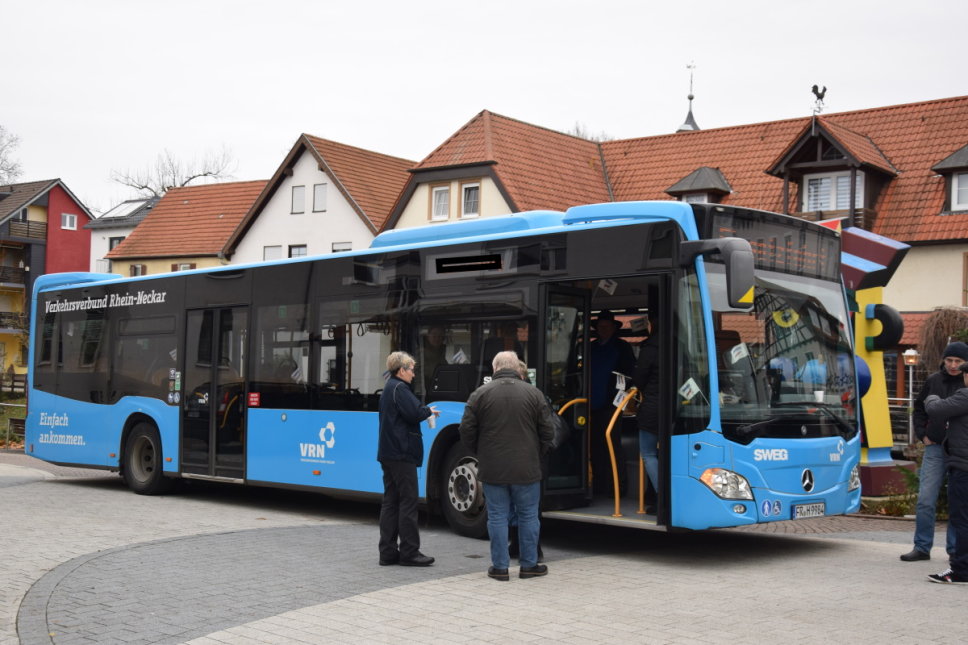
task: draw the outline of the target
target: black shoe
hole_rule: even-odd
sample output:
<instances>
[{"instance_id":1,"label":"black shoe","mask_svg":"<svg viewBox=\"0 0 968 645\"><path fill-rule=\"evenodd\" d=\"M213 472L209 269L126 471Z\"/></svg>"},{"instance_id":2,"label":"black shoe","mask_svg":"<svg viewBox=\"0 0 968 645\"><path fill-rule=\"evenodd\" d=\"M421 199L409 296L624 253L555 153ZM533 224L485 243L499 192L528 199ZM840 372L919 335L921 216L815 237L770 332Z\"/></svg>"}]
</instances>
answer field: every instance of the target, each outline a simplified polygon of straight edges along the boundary
<instances>
[{"instance_id":1,"label":"black shoe","mask_svg":"<svg viewBox=\"0 0 968 645\"><path fill-rule=\"evenodd\" d=\"M507 568L497 568L490 566L487 572L487 576L493 579L501 581L509 581L509 573Z\"/></svg>"},{"instance_id":2,"label":"black shoe","mask_svg":"<svg viewBox=\"0 0 968 645\"><path fill-rule=\"evenodd\" d=\"M543 564L536 564L535 566L527 568L521 567L519 571L519 578L525 579L547 575L548 571L548 567Z\"/></svg>"},{"instance_id":3,"label":"black shoe","mask_svg":"<svg viewBox=\"0 0 968 645\"><path fill-rule=\"evenodd\" d=\"M397 565L400 561L399 556L396 557L386 558L381 557L379 561L380 566L384 566Z\"/></svg>"},{"instance_id":4,"label":"black shoe","mask_svg":"<svg viewBox=\"0 0 968 645\"><path fill-rule=\"evenodd\" d=\"M900 556L900 560L908 562L926 560L930 560L930 553L919 550L916 548L911 550L911 551Z\"/></svg>"},{"instance_id":5,"label":"black shoe","mask_svg":"<svg viewBox=\"0 0 968 645\"><path fill-rule=\"evenodd\" d=\"M398 564L402 566L407 566L424 567L432 565L436 559L422 554L418 552L417 554L409 558L399 560Z\"/></svg>"}]
</instances>

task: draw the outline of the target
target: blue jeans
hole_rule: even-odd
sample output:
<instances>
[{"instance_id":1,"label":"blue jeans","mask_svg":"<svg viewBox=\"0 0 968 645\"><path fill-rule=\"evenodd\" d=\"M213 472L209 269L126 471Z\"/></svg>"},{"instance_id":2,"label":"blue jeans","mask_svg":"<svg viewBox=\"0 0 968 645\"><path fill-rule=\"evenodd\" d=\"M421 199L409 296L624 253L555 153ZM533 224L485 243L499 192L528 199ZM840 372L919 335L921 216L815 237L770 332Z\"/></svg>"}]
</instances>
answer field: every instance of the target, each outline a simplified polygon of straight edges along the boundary
<instances>
[{"instance_id":1,"label":"blue jeans","mask_svg":"<svg viewBox=\"0 0 968 645\"><path fill-rule=\"evenodd\" d=\"M520 565L524 568L534 567L537 563L537 547L540 529L539 508L541 489L541 481L529 484L513 485L483 483L483 487L488 516L487 522L489 535L492 565L498 569L507 569L509 565L508 538L509 514L512 501L517 517L518 542L520 549Z\"/></svg>"},{"instance_id":2,"label":"blue jeans","mask_svg":"<svg viewBox=\"0 0 968 645\"><path fill-rule=\"evenodd\" d=\"M658 482L658 439L657 435L651 432L639 429L639 441L640 451L648 478L652 487L653 491L658 491L657 480Z\"/></svg>"},{"instance_id":3,"label":"blue jeans","mask_svg":"<svg viewBox=\"0 0 968 645\"><path fill-rule=\"evenodd\" d=\"M914 546L918 550L929 554L933 545L935 528L937 499L946 474L946 460L942 445L938 444L925 445L919 475L919 488L916 509L916 522L914 538ZM955 532L951 522L948 522L946 550L950 557L955 552Z\"/></svg>"},{"instance_id":4,"label":"blue jeans","mask_svg":"<svg viewBox=\"0 0 968 645\"><path fill-rule=\"evenodd\" d=\"M949 507L950 511L949 528L949 538L951 534L952 526L957 537L956 549L951 558L951 567L955 576L963 580L968 580L968 471L953 469L948 472L949 482Z\"/></svg>"}]
</instances>

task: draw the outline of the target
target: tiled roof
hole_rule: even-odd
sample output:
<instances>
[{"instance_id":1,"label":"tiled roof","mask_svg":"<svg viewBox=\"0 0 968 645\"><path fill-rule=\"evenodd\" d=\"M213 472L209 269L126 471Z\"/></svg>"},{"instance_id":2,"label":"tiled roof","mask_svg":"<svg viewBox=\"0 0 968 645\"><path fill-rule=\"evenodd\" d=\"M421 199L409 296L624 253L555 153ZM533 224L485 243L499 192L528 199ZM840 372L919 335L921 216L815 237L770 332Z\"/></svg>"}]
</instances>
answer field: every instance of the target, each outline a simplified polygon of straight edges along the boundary
<instances>
[{"instance_id":1,"label":"tiled roof","mask_svg":"<svg viewBox=\"0 0 968 645\"><path fill-rule=\"evenodd\" d=\"M424 159L417 171L490 164L516 210L563 209L575 204L619 200L669 200L666 190L703 165L718 169L733 190L721 203L783 212L783 180L766 173L808 130L812 117L606 142L599 144L483 111ZM968 144L968 96L824 115L817 122L858 160L886 172L886 185L878 192L871 231L907 243L968 239L968 213L941 214L945 201L945 181L930 168ZM790 184L790 209L796 212L799 201L797 185ZM605 175L598 156L599 148L605 158Z\"/></svg>"},{"instance_id":2,"label":"tiled roof","mask_svg":"<svg viewBox=\"0 0 968 645\"><path fill-rule=\"evenodd\" d=\"M220 183L170 189L135 230L117 247L106 255L109 259L214 256L218 255L227 239L265 186L265 180L255 181Z\"/></svg>"},{"instance_id":3,"label":"tiled roof","mask_svg":"<svg viewBox=\"0 0 968 645\"><path fill-rule=\"evenodd\" d=\"M38 181L14 184L0 185L0 222L29 204L36 198L58 182L58 179Z\"/></svg>"},{"instance_id":4,"label":"tiled roof","mask_svg":"<svg viewBox=\"0 0 968 645\"><path fill-rule=\"evenodd\" d=\"M127 200L117 205L94 220L85 225L85 229L98 230L117 228L127 228L137 226L147 215L161 198L153 196L139 199Z\"/></svg>"},{"instance_id":5,"label":"tiled roof","mask_svg":"<svg viewBox=\"0 0 968 645\"><path fill-rule=\"evenodd\" d=\"M462 166L492 164L494 173L511 201L510 207L519 211L542 209L564 210L571 206L588 203L611 201L602 167L600 150L597 143L502 116L485 110L480 113L425 158L417 167L418 171Z\"/></svg>"},{"instance_id":6,"label":"tiled roof","mask_svg":"<svg viewBox=\"0 0 968 645\"><path fill-rule=\"evenodd\" d=\"M832 120L824 117L819 117L818 122L839 142L846 148L848 153L860 162L877 168L893 176L897 171L881 151L868 136L855 132Z\"/></svg>"},{"instance_id":7,"label":"tiled roof","mask_svg":"<svg viewBox=\"0 0 968 645\"><path fill-rule=\"evenodd\" d=\"M665 190L701 166L717 167L731 187L733 192L722 197L722 203L766 210L782 211L782 181L765 173L782 151L786 149L803 128L804 119L716 129L686 132L634 139L607 141L602 144L609 176L616 200L666 200L671 198Z\"/></svg>"},{"instance_id":8,"label":"tiled roof","mask_svg":"<svg viewBox=\"0 0 968 645\"><path fill-rule=\"evenodd\" d=\"M921 334L925 322L932 312L900 312L904 325L904 330L901 338L898 343L899 346L919 346Z\"/></svg>"},{"instance_id":9,"label":"tiled roof","mask_svg":"<svg viewBox=\"0 0 968 645\"><path fill-rule=\"evenodd\" d=\"M388 216L400 192L410 177L409 171L417 162L390 156L324 139L306 134L304 138L311 143L319 158L330 170L341 185L341 189L351 204L355 204L370 221L374 231L379 230Z\"/></svg>"}]
</instances>

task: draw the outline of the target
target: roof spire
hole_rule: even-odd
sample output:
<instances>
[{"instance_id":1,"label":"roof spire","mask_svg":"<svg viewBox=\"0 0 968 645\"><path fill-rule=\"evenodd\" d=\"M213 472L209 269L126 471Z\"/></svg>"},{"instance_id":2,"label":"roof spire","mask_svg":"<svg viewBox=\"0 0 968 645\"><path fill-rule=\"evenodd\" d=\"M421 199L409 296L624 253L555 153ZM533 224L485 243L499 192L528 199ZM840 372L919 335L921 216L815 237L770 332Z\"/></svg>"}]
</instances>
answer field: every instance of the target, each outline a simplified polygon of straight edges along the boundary
<instances>
[{"instance_id":1,"label":"roof spire","mask_svg":"<svg viewBox=\"0 0 968 645\"><path fill-rule=\"evenodd\" d=\"M689 104L689 108L687 116L683 124L679 126L676 132L691 131L696 131L700 129L694 118L692 111L692 102L694 98L693 89L693 80L695 65L694 61L692 61L686 66L690 71L690 85L688 97Z\"/></svg>"}]
</instances>

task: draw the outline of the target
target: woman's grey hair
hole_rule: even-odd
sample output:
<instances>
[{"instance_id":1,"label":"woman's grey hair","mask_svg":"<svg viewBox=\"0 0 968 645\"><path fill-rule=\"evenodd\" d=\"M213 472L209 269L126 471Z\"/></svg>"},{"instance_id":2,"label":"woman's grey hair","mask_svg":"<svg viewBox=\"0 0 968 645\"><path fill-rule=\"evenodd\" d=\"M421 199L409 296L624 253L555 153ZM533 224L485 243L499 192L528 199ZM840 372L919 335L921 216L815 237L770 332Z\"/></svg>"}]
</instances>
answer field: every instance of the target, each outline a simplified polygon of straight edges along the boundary
<instances>
[{"instance_id":1,"label":"woman's grey hair","mask_svg":"<svg viewBox=\"0 0 968 645\"><path fill-rule=\"evenodd\" d=\"M409 367L415 364L415 360L409 353L400 351L390 353L386 361L387 370L391 375L395 375L400 369Z\"/></svg>"},{"instance_id":2,"label":"woman's grey hair","mask_svg":"<svg viewBox=\"0 0 968 645\"><path fill-rule=\"evenodd\" d=\"M518 370L519 359L515 351L508 350L506 351L498 352L494 357L492 364L493 371L496 372L503 369Z\"/></svg>"}]
</instances>

